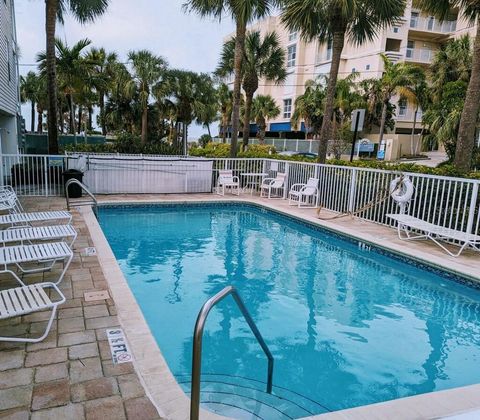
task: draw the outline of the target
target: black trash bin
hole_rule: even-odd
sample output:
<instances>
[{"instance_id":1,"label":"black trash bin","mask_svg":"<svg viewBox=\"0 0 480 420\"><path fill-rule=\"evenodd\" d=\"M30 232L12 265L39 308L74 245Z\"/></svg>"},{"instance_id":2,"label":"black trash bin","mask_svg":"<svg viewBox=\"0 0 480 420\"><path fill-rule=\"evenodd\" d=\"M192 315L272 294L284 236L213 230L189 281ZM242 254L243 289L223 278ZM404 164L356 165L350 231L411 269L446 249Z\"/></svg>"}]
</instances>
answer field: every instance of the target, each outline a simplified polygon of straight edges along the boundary
<instances>
[{"instance_id":1,"label":"black trash bin","mask_svg":"<svg viewBox=\"0 0 480 420\"><path fill-rule=\"evenodd\" d=\"M81 182L82 182L83 178L83 174L81 171L74 169L70 169L68 170L63 172L64 184L65 186L69 179L75 179ZM82 197L82 188L77 184L71 184L68 188L68 193L70 198L78 198Z\"/></svg>"}]
</instances>

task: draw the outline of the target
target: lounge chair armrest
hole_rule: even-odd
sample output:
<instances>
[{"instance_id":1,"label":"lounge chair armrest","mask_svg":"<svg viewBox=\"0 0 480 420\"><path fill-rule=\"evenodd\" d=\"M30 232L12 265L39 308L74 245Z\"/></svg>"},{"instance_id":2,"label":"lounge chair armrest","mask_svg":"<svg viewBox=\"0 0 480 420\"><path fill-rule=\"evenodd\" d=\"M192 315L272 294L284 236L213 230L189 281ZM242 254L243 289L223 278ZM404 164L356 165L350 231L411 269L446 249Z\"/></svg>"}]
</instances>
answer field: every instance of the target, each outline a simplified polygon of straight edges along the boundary
<instances>
[{"instance_id":1,"label":"lounge chair armrest","mask_svg":"<svg viewBox=\"0 0 480 420\"><path fill-rule=\"evenodd\" d=\"M272 184L272 182L276 179L274 178L264 178L262 181L262 186L266 186Z\"/></svg>"},{"instance_id":2,"label":"lounge chair armrest","mask_svg":"<svg viewBox=\"0 0 480 420\"><path fill-rule=\"evenodd\" d=\"M302 183L296 183L298 184L293 184L290 189L290 191L299 191L304 187L307 185Z\"/></svg>"},{"instance_id":3,"label":"lounge chair armrest","mask_svg":"<svg viewBox=\"0 0 480 420\"><path fill-rule=\"evenodd\" d=\"M239 183L240 181L238 176L233 176L232 179L233 181Z\"/></svg>"}]
</instances>

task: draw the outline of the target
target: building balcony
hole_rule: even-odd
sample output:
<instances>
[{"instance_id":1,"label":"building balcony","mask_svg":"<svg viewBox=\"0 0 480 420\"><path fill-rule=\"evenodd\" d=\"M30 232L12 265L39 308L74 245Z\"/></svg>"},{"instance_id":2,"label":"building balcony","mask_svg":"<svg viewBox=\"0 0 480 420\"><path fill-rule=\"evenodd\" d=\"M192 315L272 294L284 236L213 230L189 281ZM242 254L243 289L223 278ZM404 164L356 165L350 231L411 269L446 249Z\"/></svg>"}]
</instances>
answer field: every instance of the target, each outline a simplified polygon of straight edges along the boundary
<instances>
[{"instance_id":1,"label":"building balcony","mask_svg":"<svg viewBox=\"0 0 480 420\"><path fill-rule=\"evenodd\" d=\"M426 17L412 16L410 20L409 29L411 34L413 34L424 37L429 38L437 38L447 36L455 31L457 22L456 20L439 22L441 21L432 17Z\"/></svg>"},{"instance_id":2,"label":"building balcony","mask_svg":"<svg viewBox=\"0 0 480 420\"><path fill-rule=\"evenodd\" d=\"M411 122L413 123L414 118L415 110L410 108L406 108L398 107L397 109L397 113L396 120L402 122ZM416 120L419 125L422 121L422 118L423 114L421 109L417 112L417 116Z\"/></svg>"},{"instance_id":3,"label":"building balcony","mask_svg":"<svg viewBox=\"0 0 480 420\"><path fill-rule=\"evenodd\" d=\"M423 64L430 64L432 61L436 51L429 49L411 48L407 48L405 56L405 61Z\"/></svg>"},{"instance_id":4,"label":"building balcony","mask_svg":"<svg viewBox=\"0 0 480 420\"><path fill-rule=\"evenodd\" d=\"M403 58L403 54L401 52L397 51L385 51L384 55L393 63L395 63L402 59Z\"/></svg>"}]
</instances>

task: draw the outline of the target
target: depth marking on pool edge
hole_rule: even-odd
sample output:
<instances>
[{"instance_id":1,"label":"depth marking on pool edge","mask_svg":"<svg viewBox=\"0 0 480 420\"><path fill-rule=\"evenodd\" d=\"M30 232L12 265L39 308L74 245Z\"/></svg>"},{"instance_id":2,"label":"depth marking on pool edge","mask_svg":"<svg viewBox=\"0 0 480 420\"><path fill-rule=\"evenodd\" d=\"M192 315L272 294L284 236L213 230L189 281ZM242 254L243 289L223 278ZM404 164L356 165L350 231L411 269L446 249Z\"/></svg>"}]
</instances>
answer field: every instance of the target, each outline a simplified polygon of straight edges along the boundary
<instances>
[{"instance_id":1,"label":"depth marking on pool edge","mask_svg":"<svg viewBox=\"0 0 480 420\"><path fill-rule=\"evenodd\" d=\"M111 352L113 364L117 364L131 362L133 361L133 357L131 353L124 334L122 329L118 328L113 329L107 329L106 332Z\"/></svg>"}]
</instances>

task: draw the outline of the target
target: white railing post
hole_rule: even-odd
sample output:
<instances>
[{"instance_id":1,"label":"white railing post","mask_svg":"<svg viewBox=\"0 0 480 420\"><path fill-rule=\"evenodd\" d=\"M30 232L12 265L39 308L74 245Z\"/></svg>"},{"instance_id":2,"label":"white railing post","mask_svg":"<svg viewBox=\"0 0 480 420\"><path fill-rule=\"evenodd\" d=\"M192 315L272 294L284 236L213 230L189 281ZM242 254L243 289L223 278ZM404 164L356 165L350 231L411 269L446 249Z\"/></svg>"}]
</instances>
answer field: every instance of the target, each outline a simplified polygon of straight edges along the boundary
<instances>
[{"instance_id":1,"label":"white railing post","mask_svg":"<svg viewBox=\"0 0 480 420\"><path fill-rule=\"evenodd\" d=\"M352 213L355 209L356 186L357 171L359 171L355 168L351 168L351 175L349 192L348 205L348 211Z\"/></svg>"},{"instance_id":2,"label":"white railing post","mask_svg":"<svg viewBox=\"0 0 480 420\"><path fill-rule=\"evenodd\" d=\"M315 164L315 178L318 179L319 185L316 186L319 188L320 188L320 184L319 172L320 164ZM316 197L316 201L315 203L316 207L319 207L320 197L320 189L317 192ZM311 147L310 148L311 150Z\"/></svg>"},{"instance_id":3,"label":"white railing post","mask_svg":"<svg viewBox=\"0 0 480 420\"><path fill-rule=\"evenodd\" d=\"M5 183L4 178L4 164L5 166L4 158L3 154L0 154L0 186L4 186Z\"/></svg>"},{"instance_id":4,"label":"white railing post","mask_svg":"<svg viewBox=\"0 0 480 420\"><path fill-rule=\"evenodd\" d=\"M285 201L288 197L287 196L290 188L289 183L289 173L290 165L287 161L285 164L285 178L284 185L283 198Z\"/></svg>"},{"instance_id":5,"label":"white railing post","mask_svg":"<svg viewBox=\"0 0 480 420\"><path fill-rule=\"evenodd\" d=\"M49 194L48 181L49 183L48 174L48 157L46 156L43 157L44 163L44 179L45 191L45 195L47 198Z\"/></svg>"},{"instance_id":6,"label":"white railing post","mask_svg":"<svg viewBox=\"0 0 480 420\"><path fill-rule=\"evenodd\" d=\"M299 141L297 138L296 143L296 150L294 151L298 152L299 150Z\"/></svg>"},{"instance_id":7,"label":"white railing post","mask_svg":"<svg viewBox=\"0 0 480 420\"><path fill-rule=\"evenodd\" d=\"M474 223L476 206L477 206L477 199L478 197L479 183L477 182L473 184L473 186L472 193L470 203L468 218L467 223L467 228L466 232L469 233L475 233L473 232L472 232Z\"/></svg>"},{"instance_id":8,"label":"white railing post","mask_svg":"<svg viewBox=\"0 0 480 420\"><path fill-rule=\"evenodd\" d=\"M287 141L285 137L283 147L284 152L286 149L286 141Z\"/></svg>"},{"instance_id":9,"label":"white railing post","mask_svg":"<svg viewBox=\"0 0 480 420\"><path fill-rule=\"evenodd\" d=\"M309 153L312 153L312 141L309 141Z\"/></svg>"}]
</instances>

